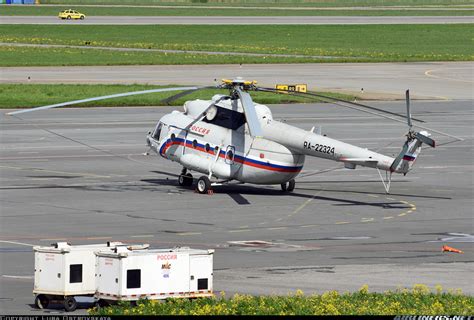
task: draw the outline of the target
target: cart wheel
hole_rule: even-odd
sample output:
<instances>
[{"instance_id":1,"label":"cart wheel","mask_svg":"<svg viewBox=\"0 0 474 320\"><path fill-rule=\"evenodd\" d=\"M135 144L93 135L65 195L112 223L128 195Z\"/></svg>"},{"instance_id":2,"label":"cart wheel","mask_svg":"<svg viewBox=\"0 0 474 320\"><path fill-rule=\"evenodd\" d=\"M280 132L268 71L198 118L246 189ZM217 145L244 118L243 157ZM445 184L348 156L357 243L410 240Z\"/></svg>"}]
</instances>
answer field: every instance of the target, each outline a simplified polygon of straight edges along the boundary
<instances>
[{"instance_id":1,"label":"cart wheel","mask_svg":"<svg viewBox=\"0 0 474 320\"><path fill-rule=\"evenodd\" d=\"M101 308L103 308L109 306L109 304L106 300L100 299L96 302L96 307Z\"/></svg>"},{"instance_id":2,"label":"cart wheel","mask_svg":"<svg viewBox=\"0 0 474 320\"><path fill-rule=\"evenodd\" d=\"M49 299L45 295L39 294L41 295L37 295L35 299L35 304L37 308L42 309L47 308L49 304Z\"/></svg>"},{"instance_id":3,"label":"cart wheel","mask_svg":"<svg viewBox=\"0 0 474 320\"><path fill-rule=\"evenodd\" d=\"M71 312L75 310L76 310L77 306L77 302L74 297L65 297L64 302L64 307L66 311Z\"/></svg>"}]
</instances>

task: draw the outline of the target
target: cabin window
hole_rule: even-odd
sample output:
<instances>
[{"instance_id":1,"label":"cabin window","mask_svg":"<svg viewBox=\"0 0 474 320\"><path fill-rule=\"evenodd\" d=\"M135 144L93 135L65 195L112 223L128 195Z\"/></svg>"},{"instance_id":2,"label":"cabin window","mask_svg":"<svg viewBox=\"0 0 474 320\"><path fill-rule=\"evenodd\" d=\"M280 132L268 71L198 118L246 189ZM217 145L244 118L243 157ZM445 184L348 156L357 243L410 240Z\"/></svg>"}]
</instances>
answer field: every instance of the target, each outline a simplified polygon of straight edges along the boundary
<instances>
[{"instance_id":1,"label":"cabin window","mask_svg":"<svg viewBox=\"0 0 474 320\"><path fill-rule=\"evenodd\" d=\"M246 121L245 115L243 113L228 109L216 106L217 110L216 116L210 120L206 118L203 119L204 122L209 123L229 129L235 130L241 127Z\"/></svg>"},{"instance_id":2,"label":"cabin window","mask_svg":"<svg viewBox=\"0 0 474 320\"><path fill-rule=\"evenodd\" d=\"M209 144L207 143L205 146L206 153L207 152L211 151L209 150L211 149Z\"/></svg>"},{"instance_id":3,"label":"cabin window","mask_svg":"<svg viewBox=\"0 0 474 320\"><path fill-rule=\"evenodd\" d=\"M127 289L141 288L141 270L139 269L130 269L132 270L127 270Z\"/></svg>"},{"instance_id":4,"label":"cabin window","mask_svg":"<svg viewBox=\"0 0 474 320\"><path fill-rule=\"evenodd\" d=\"M203 279L198 279L198 290L207 290L208 288L208 279L206 278L201 278Z\"/></svg>"},{"instance_id":5,"label":"cabin window","mask_svg":"<svg viewBox=\"0 0 474 320\"><path fill-rule=\"evenodd\" d=\"M70 267L70 271L69 273L70 277L69 282L72 283L81 283L82 281L82 264L71 264Z\"/></svg>"},{"instance_id":6,"label":"cabin window","mask_svg":"<svg viewBox=\"0 0 474 320\"><path fill-rule=\"evenodd\" d=\"M161 129L162 127L162 123L159 123L156 128L153 134L153 138L156 140L160 140Z\"/></svg>"},{"instance_id":7,"label":"cabin window","mask_svg":"<svg viewBox=\"0 0 474 320\"><path fill-rule=\"evenodd\" d=\"M232 149L229 149L227 152L226 157L228 160L233 161L234 159L234 154Z\"/></svg>"},{"instance_id":8,"label":"cabin window","mask_svg":"<svg viewBox=\"0 0 474 320\"><path fill-rule=\"evenodd\" d=\"M193 148L197 148L198 143L197 140L193 140L192 144Z\"/></svg>"}]
</instances>

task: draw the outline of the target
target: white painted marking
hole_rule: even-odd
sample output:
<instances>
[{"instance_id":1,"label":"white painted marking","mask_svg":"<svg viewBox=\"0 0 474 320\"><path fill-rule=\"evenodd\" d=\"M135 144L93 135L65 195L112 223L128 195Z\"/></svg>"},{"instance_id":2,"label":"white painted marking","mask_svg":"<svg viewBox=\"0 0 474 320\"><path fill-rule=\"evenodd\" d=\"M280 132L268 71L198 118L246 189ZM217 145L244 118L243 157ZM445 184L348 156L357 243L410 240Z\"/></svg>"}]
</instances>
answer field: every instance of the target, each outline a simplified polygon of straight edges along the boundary
<instances>
[{"instance_id":1,"label":"white painted marking","mask_svg":"<svg viewBox=\"0 0 474 320\"><path fill-rule=\"evenodd\" d=\"M6 278L21 279L32 279L35 277L33 276L21 276L7 275L3 275L1 276Z\"/></svg>"},{"instance_id":2,"label":"white painted marking","mask_svg":"<svg viewBox=\"0 0 474 320\"><path fill-rule=\"evenodd\" d=\"M242 229L238 230L230 230L227 232L233 233L244 232L248 232L252 230L249 229Z\"/></svg>"},{"instance_id":3,"label":"white painted marking","mask_svg":"<svg viewBox=\"0 0 474 320\"><path fill-rule=\"evenodd\" d=\"M129 237L133 238L150 238L155 236L153 235L133 235Z\"/></svg>"},{"instance_id":4,"label":"white painted marking","mask_svg":"<svg viewBox=\"0 0 474 320\"><path fill-rule=\"evenodd\" d=\"M11 241L0 240L0 242L4 243L15 244L19 245L28 246L32 247L36 245L32 244L30 244L21 242Z\"/></svg>"},{"instance_id":5,"label":"white painted marking","mask_svg":"<svg viewBox=\"0 0 474 320\"><path fill-rule=\"evenodd\" d=\"M99 240L106 239L110 239L113 237L89 237L85 239L90 240Z\"/></svg>"},{"instance_id":6,"label":"white painted marking","mask_svg":"<svg viewBox=\"0 0 474 320\"><path fill-rule=\"evenodd\" d=\"M200 232L187 232L183 233L178 233L177 235L183 236L194 235L199 235L203 233Z\"/></svg>"}]
</instances>

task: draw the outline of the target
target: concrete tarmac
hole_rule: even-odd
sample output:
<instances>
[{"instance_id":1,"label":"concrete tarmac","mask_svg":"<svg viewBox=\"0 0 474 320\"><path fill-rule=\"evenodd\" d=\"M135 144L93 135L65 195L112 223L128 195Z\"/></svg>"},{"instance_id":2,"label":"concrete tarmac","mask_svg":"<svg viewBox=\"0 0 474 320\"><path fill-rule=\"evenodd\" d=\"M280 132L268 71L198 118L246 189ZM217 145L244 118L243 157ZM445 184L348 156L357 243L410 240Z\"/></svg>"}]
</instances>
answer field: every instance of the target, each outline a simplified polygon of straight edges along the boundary
<instances>
[{"instance_id":1,"label":"concrete tarmac","mask_svg":"<svg viewBox=\"0 0 474 320\"><path fill-rule=\"evenodd\" d=\"M394 175L391 193L386 195L376 170L366 168L343 169L339 163L308 157L293 194L283 194L278 186L232 185L217 187L213 196L196 194L192 189L178 187L176 176L182 168L155 155L145 156L145 136L162 116L176 108L123 108L61 109L21 115L22 119L1 116L0 175L1 179L0 196L0 314L29 313L48 315L63 314L61 309L38 311L33 308L33 245L47 245L59 241L67 241L73 244L99 243L112 240L133 243L149 243L154 247L186 246L215 249L214 290L255 294L285 294L301 288L307 294L329 290L355 290L367 283L370 291L393 290L422 283L432 287L436 284L474 294L472 275L474 270L473 237L473 112L471 100L457 101L413 101L412 116L428 121L423 125L461 137L463 141L452 143L453 139L432 133L438 145L435 149L425 148L408 176ZM390 155L400 152L407 129L405 125L356 111L325 104L271 106L274 117L308 130L314 125L322 125L323 134ZM375 107L405 113L403 102L373 103ZM464 250L464 254L440 252L443 244ZM85 309L78 309L77 314L86 313Z\"/></svg>"},{"instance_id":2,"label":"concrete tarmac","mask_svg":"<svg viewBox=\"0 0 474 320\"><path fill-rule=\"evenodd\" d=\"M89 16L84 20L62 20L52 16L3 16L0 20L0 24L31 24L80 25L136 25L163 24L172 25L176 24L183 25L273 25L277 24L282 25L320 25L381 24L448 24L473 23L473 17L469 16Z\"/></svg>"},{"instance_id":3,"label":"concrete tarmac","mask_svg":"<svg viewBox=\"0 0 474 320\"><path fill-rule=\"evenodd\" d=\"M0 83L107 83L128 84L139 83L163 85L213 85L215 79L218 85L223 77L230 79L240 76L250 80L257 80L259 85L272 87L279 83L287 83L291 84L304 83L312 90L349 91L359 93L363 92L370 97L404 99L404 91L409 88L414 98L474 100L473 80L474 62L420 62L418 63L349 63L293 64L217 65L149 66L100 66L78 67L0 67Z\"/></svg>"}]
</instances>

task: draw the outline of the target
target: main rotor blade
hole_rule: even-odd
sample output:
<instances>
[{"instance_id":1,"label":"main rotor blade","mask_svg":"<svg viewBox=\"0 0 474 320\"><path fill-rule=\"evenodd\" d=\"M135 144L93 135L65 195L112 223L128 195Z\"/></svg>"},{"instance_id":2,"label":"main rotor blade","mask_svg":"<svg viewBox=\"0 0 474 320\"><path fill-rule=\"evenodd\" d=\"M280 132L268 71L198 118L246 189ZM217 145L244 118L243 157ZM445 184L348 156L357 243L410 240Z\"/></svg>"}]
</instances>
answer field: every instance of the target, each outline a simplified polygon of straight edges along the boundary
<instances>
[{"instance_id":1,"label":"main rotor blade","mask_svg":"<svg viewBox=\"0 0 474 320\"><path fill-rule=\"evenodd\" d=\"M353 109L364 112L376 115L380 117L386 118L397 122L406 123L406 117L401 115L380 109L348 101L344 100L311 93L307 93L297 92L298 93L291 92L287 92L292 95L305 97L303 95L316 96L321 97L330 100L344 102L355 106L343 105L334 101L333 103L340 106ZM420 125L411 123L413 127L416 127L440 134L441 135L453 138L457 141L464 141L464 139L447 133ZM282 90L278 90L271 88L258 88L257 91L272 92L282 92ZM392 114L403 118L404 120L399 119L382 114L382 112ZM362 109L359 107L364 107L378 111L379 113L374 112L367 110ZM426 122L418 119L412 118L412 120L420 122Z\"/></svg>"},{"instance_id":2,"label":"main rotor blade","mask_svg":"<svg viewBox=\"0 0 474 320\"><path fill-rule=\"evenodd\" d=\"M199 89L199 87L176 87L172 88L166 88L137 91L116 94L96 97L78 100L70 101L62 103L33 108L11 112L7 113L7 115L13 115L35 111L45 110L48 109L65 106L74 105L87 102L96 101L115 98L152 93L164 92L173 91L188 90L192 90Z\"/></svg>"},{"instance_id":3,"label":"main rotor blade","mask_svg":"<svg viewBox=\"0 0 474 320\"><path fill-rule=\"evenodd\" d=\"M299 96L307 96L323 98L331 101L335 101L349 104L368 109L388 114L406 119L406 116L393 112L385 110L364 104L359 103L345 100L332 97L311 92L292 92L274 89L272 88L258 88L258 90L263 91L267 90L275 93L282 92L288 93L292 95ZM423 123L426 121L420 120L422 119L411 118L412 120L418 122Z\"/></svg>"},{"instance_id":4,"label":"main rotor blade","mask_svg":"<svg viewBox=\"0 0 474 320\"><path fill-rule=\"evenodd\" d=\"M248 125L249 127L251 137L263 137L263 133L255 108L254 104L249 94L245 92L238 88L235 89L242 103Z\"/></svg>"},{"instance_id":5,"label":"main rotor blade","mask_svg":"<svg viewBox=\"0 0 474 320\"><path fill-rule=\"evenodd\" d=\"M407 117L407 123L410 129L412 127L410 107L410 101L409 90L406 90L406 99Z\"/></svg>"},{"instance_id":6,"label":"main rotor blade","mask_svg":"<svg viewBox=\"0 0 474 320\"><path fill-rule=\"evenodd\" d=\"M162 100L161 99L161 103L165 103L168 105L169 105L174 101L185 96L186 96L199 90L208 89L215 89L218 87L214 86L208 86L206 87L201 87L185 91L181 92L169 97Z\"/></svg>"}]
</instances>

